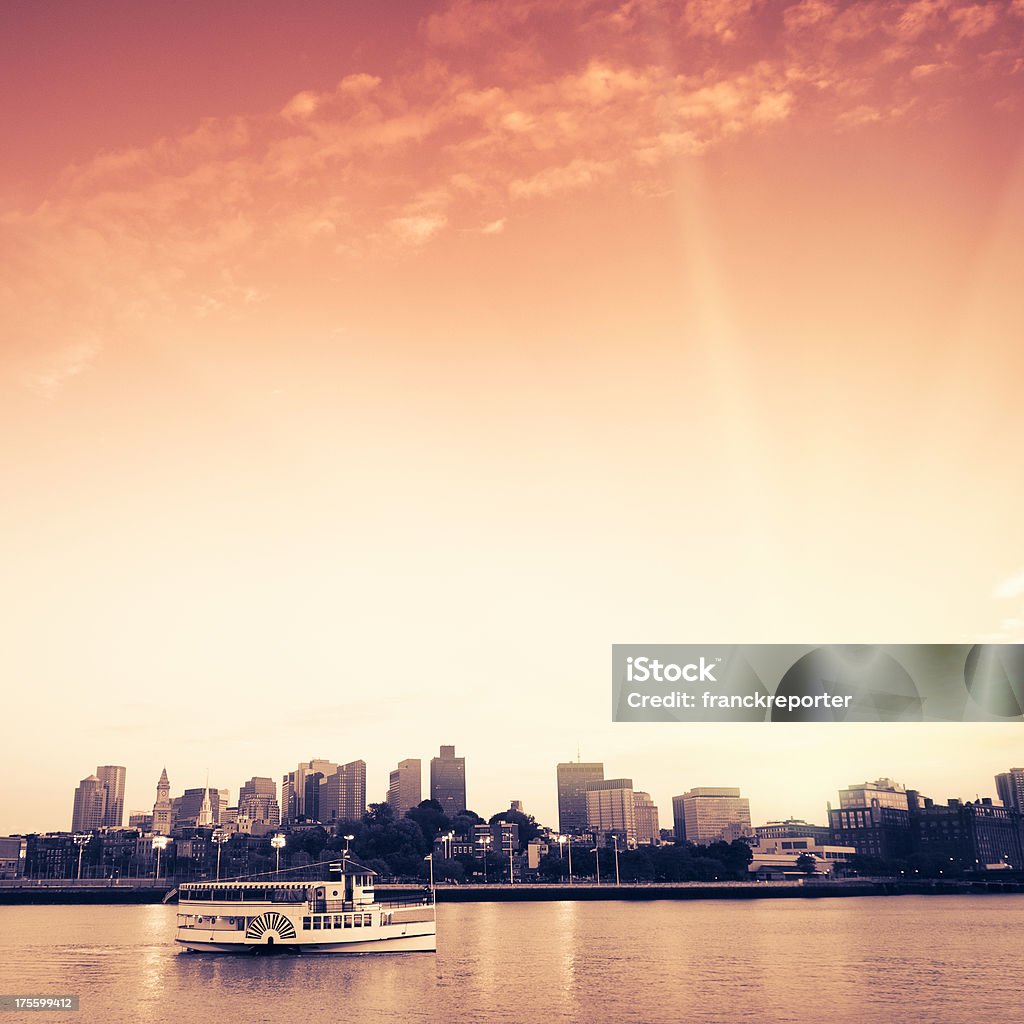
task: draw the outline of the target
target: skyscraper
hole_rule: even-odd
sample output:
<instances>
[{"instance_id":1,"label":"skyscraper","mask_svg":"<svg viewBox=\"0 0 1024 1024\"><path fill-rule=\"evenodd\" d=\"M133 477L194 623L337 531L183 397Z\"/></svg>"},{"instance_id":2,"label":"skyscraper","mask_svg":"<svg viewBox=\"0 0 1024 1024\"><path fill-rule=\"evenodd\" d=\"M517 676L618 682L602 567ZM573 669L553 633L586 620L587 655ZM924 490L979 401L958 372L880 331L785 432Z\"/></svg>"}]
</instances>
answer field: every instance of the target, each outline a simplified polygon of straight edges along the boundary
<instances>
[{"instance_id":1,"label":"skyscraper","mask_svg":"<svg viewBox=\"0 0 1024 1024\"><path fill-rule=\"evenodd\" d=\"M252 777L248 782L244 783L240 789L237 814L247 817L254 823L276 826L280 823L280 810L277 798L277 789L273 779L266 777Z\"/></svg>"},{"instance_id":2,"label":"skyscraper","mask_svg":"<svg viewBox=\"0 0 1024 1024\"><path fill-rule=\"evenodd\" d=\"M74 794L73 812L71 828L72 832L83 832L97 830L103 826L106 812L106 790L100 779L95 775L91 775L81 781Z\"/></svg>"},{"instance_id":3,"label":"skyscraper","mask_svg":"<svg viewBox=\"0 0 1024 1024\"><path fill-rule=\"evenodd\" d=\"M157 785L157 797L153 807L152 818L152 832L157 835L169 835L172 827L172 805L170 797L170 786L167 774L164 767Z\"/></svg>"},{"instance_id":4,"label":"skyscraper","mask_svg":"<svg viewBox=\"0 0 1024 1024\"><path fill-rule=\"evenodd\" d=\"M1012 768L1007 772L996 775L995 780L998 796L1004 807L1015 810L1024 814L1024 768Z\"/></svg>"},{"instance_id":5,"label":"skyscraper","mask_svg":"<svg viewBox=\"0 0 1024 1024\"><path fill-rule=\"evenodd\" d=\"M313 759L309 762L300 763L295 770L284 775L282 780L281 801L281 810L286 821L294 821L306 818L313 820L321 820L321 814L309 812L306 807L307 781L308 776L318 773L327 778L337 772L339 764L323 759Z\"/></svg>"},{"instance_id":6,"label":"skyscraper","mask_svg":"<svg viewBox=\"0 0 1024 1024\"><path fill-rule=\"evenodd\" d=\"M649 793L634 790L634 802L636 826L636 840L638 845L658 844L660 838L659 816L658 810Z\"/></svg>"},{"instance_id":7,"label":"skyscraper","mask_svg":"<svg viewBox=\"0 0 1024 1024\"><path fill-rule=\"evenodd\" d=\"M677 841L685 841L699 844L706 844L720 840L730 841L745 835L752 835L749 801L741 797L739 788L723 787L698 787L673 798L674 830Z\"/></svg>"},{"instance_id":8,"label":"skyscraper","mask_svg":"<svg viewBox=\"0 0 1024 1024\"><path fill-rule=\"evenodd\" d=\"M421 759L415 758L400 761L397 766L390 774L387 802L392 808L396 817L401 817L410 809L418 805L422 798Z\"/></svg>"},{"instance_id":9,"label":"skyscraper","mask_svg":"<svg viewBox=\"0 0 1024 1024\"><path fill-rule=\"evenodd\" d=\"M103 825L109 827L120 828L123 823L124 799L126 772L126 767L107 765L97 767L96 775L103 786L106 794L106 800Z\"/></svg>"},{"instance_id":10,"label":"skyscraper","mask_svg":"<svg viewBox=\"0 0 1024 1024\"><path fill-rule=\"evenodd\" d=\"M366 811L366 765L364 761L359 760L339 766L335 773L324 778L320 785L319 797L320 807L320 820L328 822L361 820Z\"/></svg>"},{"instance_id":11,"label":"skyscraper","mask_svg":"<svg viewBox=\"0 0 1024 1024\"><path fill-rule=\"evenodd\" d=\"M636 846L635 800L632 779L624 779L591 780L586 783L585 795L587 814L587 827L593 831L596 839L602 835L617 835L628 849Z\"/></svg>"},{"instance_id":12,"label":"skyscraper","mask_svg":"<svg viewBox=\"0 0 1024 1024\"><path fill-rule=\"evenodd\" d=\"M431 798L437 802L448 817L452 817L467 809L466 789L465 758L455 756L455 746L443 744L440 748L440 756L431 759L430 771Z\"/></svg>"},{"instance_id":13,"label":"skyscraper","mask_svg":"<svg viewBox=\"0 0 1024 1024\"><path fill-rule=\"evenodd\" d=\"M567 762L558 764L556 770L558 794L559 831L563 833L571 833L585 829L587 822L586 783L604 779L604 763Z\"/></svg>"}]
</instances>

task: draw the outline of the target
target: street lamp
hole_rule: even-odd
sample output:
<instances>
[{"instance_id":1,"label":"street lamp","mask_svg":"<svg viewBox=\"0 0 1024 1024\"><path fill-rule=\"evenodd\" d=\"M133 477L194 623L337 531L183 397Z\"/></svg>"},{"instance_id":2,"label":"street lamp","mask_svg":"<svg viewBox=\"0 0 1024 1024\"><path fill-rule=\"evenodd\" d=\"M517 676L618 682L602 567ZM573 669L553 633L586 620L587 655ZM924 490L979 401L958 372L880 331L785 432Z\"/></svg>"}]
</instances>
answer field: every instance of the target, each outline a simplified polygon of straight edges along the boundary
<instances>
[{"instance_id":1,"label":"street lamp","mask_svg":"<svg viewBox=\"0 0 1024 1024\"><path fill-rule=\"evenodd\" d=\"M160 861L162 852L168 847L168 840L166 836L155 836L152 841L152 847L156 852L157 856L156 867L156 874L155 876L158 880L160 876Z\"/></svg>"},{"instance_id":2,"label":"street lamp","mask_svg":"<svg viewBox=\"0 0 1024 1024\"><path fill-rule=\"evenodd\" d=\"M227 833L220 829L215 829L211 835L211 840L216 844L217 853L216 879L219 883L221 859L221 848L223 843L227 841L229 837Z\"/></svg>"},{"instance_id":3,"label":"street lamp","mask_svg":"<svg viewBox=\"0 0 1024 1024\"><path fill-rule=\"evenodd\" d=\"M354 835L349 834L344 836L346 843L344 854L345 859L349 857L349 845L351 841L355 838Z\"/></svg>"},{"instance_id":4,"label":"street lamp","mask_svg":"<svg viewBox=\"0 0 1024 1024\"><path fill-rule=\"evenodd\" d=\"M271 840L271 846L276 850L276 862L275 877L279 875L280 867L280 855L281 849L285 847L286 843L286 838L284 834L280 833L276 833Z\"/></svg>"},{"instance_id":5,"label":"street lamp","mask_svg":"<svg viewBox=\"0 0 1024 1024\"><path fill-rule=\"evenodd\" d=\"M78 846L78 856L77 879L81 880L82 859L84 848L91 840L91 834L75 834L73 838L74 843Z\"/></svg>"},{"instance_id":6,"label":"street lamp","mask_svg":"<svg viewBox=\"0 0 1024 1024\"><path fill-rule=\"evenodd\" d=\"M600 886L600 877L599 848L595 841L595 846L592 850L595 855L596 875L596 884Z\"/></svg>"},{"instance_id":7,"label":"street lamp","mask_svg":"<svg viewBox=\"0 0 1024 1024\"><path fill-rule=\"evenodd\" d=\"M572 851L572 836L571 834L566 837L568 853L569 884L573 885Z\"/></svg>"},{"instance_id":8,"label":"street lamp","mask_svg":"<svg viewBox=\"0 0 1024 1024\"><path fill-rule=\"evenodd\" d=\"M613 835L613 836L615 867L616 886L620 886L619 861L617 842L617 835Z\"/></svg>"},{"instance_id":9,"label":"street lamp","mask_svg":"<svg viewBox=\"0 0 1024 1024\"><path fill-rule=\"evenodd\" d=\"M514 885L513 849L514 847L512 827L508 828L509 854L509 861L510 877L509 881L510 885Z\"/></svg>"},{"instance_id":10,"label":"street lamp","mask_svg":"<svg viewBox=\"0 0 1024 1024\"><path fill-rule=\"evenodd\" d=\"M487 884L487 864L488 844L487 837L483 836L479 836L477 842L480 846L482 853L483 866L484 884Z\"/></svg>"}]
</instances>

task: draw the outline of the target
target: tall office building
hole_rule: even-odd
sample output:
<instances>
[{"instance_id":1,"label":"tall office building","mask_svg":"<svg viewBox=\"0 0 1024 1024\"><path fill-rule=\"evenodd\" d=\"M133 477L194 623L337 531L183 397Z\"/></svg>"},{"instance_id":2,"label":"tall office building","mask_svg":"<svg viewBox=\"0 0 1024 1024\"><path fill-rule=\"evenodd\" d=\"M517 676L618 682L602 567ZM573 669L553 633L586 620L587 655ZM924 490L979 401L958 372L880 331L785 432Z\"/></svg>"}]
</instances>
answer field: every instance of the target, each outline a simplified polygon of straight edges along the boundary
<instances>
[{"instance_id":1,"label":"tall office building","mask_svg":"<svg viewBox=\"0 0 1024 1024\"><path fill-rule=\"evenodd\" d=\"M626 848L635 848L637 840L635 816L635 797L631 778L630 779L592 780L586 783L585 795L587 814L587 827L594 832L595 837L617 835Z\"/></svg>"},{"instance_id":2,"label":"tall office building","mask_svg":"<svg viewBox=\"0 0 1024 1024\"><path fill-rule=\"evenodd\" d=\"M300 763L294 771L285 774L282 779L281 802L281 809L284 820L289 822L303 819L322 820L322 815L315 813L310 814L306 807L307 786L306 781L309 776L319 773L325 779L337 772L339 764L323 759L313 759L309 762Z\"/></svg>"},{"instance_id":3,"label":"tall office building","mask_svg":"<svg viewBox=\"0 0 1024 1024\"><path fill-rule=\"evenodd\" d=\"M698 787L673 798L674 831L676 840L702 844L706 844L721 840L729 841L746 836L752 836L749 800L741 797L739 788L725 787Z\"/></svg>"},{"instance_id":4,"label":"tall office building","mask_svg":"<svg viewBox=\"0 0 1024 1024\"><path fill-rule=\"evenodd\" d=\"M219 790L207 787L202 788L186 789L183 795L172 799L172 828L189 827L209 827L219 825L221 820L221 800Z\"/></svg>"},{"instance_id":5,"label":"tall office building","mask_svg":"<svg viewBox=\"0 0 1024 1024\"><path fill-rule=\"evenodd\" d=\"M452 817L467 809L466 788L465 758L455 756L455 746L441 745L440 756L431 759L430 773L431 798L437 802L448 817Z\"/></svg>"},{"instance_id":6,"label":"tall office building","mask_svg":"<svg viewBox=\"0 0 1024 1024\"><path fill-rule=\"evenodd\" d=\"M638 845L646 845L657 844L660 840L660 830L658 809L648 792L634 791L634 813L636 825L636 841Z\"/></svg>"},{"instance_id":7,"label":"tall office building","mask_svg":"<svg viewBox=\"0 0 1024 1024\"><path fill-rule=\"evenodd\" d=\"M157 835L169 835L172 827L172 821L173 811L170 796L170 786L166 770L164 767L157 785L157 797L153 807L152 816L152 832Z\"/></svg>"},{"instance_id":8,"label":"tall office building","mask_svg":"<svg viewBox=\"0 0 1024 1024\"><path fill-rule=\"evenodd\" d=\"M95 775L91 775L81 781L74 794L73 811L71 831L76 833L97 830L104 826L106 810L106 790L100 779Z\"/></svg>"},{"instance_id":9,"label":"tall office building","mask_svg":"<svg viewBox=\"0 0 1024 1024\"><path fill-rule=\"evenodd\" d=\"M855 784L839 792L841 810L869 808L875 806L882 808L892 808L905 811L909 808L906 788L888 778L881 778L873 782L866 782L862 784Z\"/></svg>"},{"instance_id":10,"label":"tall office building","mask_svg":"<svg viewBox=\"0 0 1024 1024\"><path fill-rule=\"evenodd\" d=\"M319 791L320 819L326 823L342 821L360 821L366 812L366 765L364 761L359 760L339 766L336 772L322 780Z\"/></svg>"},{"instance_id":11,"label":"tall office building","mask_svg":"<svg viewBox=\"0 0 1024 1024\"><path fill-rule=\"evenodd\" d=\"M103 825L108 827L119 828L123 825L125 783L126 775L126 769L122 766L106 765L97 767L96 774L104 788L106 795L106 804Z\"/></svg>"},{"instance_id":12,"label":"tall office building","mask_svg":"<svg viewBox=\"0 0 1024 1024\"><path fill-rule=\"evenodd\" d=\"M995 779L997 794L1004 807L1015 810L1024 814L1024 768L1012 768L1007 772L996 775Z\"/></svg>"},{"instance_id":13,"label":"tall office building","mask_svg":"<svg viewBox=\"0 0 1024 1024\"><path fill-rule=\"evenodd\" d=\"M275 826L280 823L280 809L277 799L277 789L273 779L266 777L253 777L240 788L237 814L248 818L254 823Z\"/></svg>"},{"instance_id":14,"label":"tall office building","mask_svg":"<svg viewBox=\"0 0 1024 1024\"><path fill-rule=\"evenodd\" d=\"M395 769L390 774L387 802L392 808L396 818L401 818L410 809L417 806L422 801L421 760L417 758L400 761Z\"/></svg>"},{"instance_id":15,"label":"tall office building","mask_svg":"<svg viewBox=\"0 0 1024 1024\"><path fill-rule=\"evenodd\" d=\"M559 832L567 834L583 830L587 824L586 783L603 780L604 776L604 763L567 762L558 764L556 769L558 798Z\"/></svg>"}]
</instances>

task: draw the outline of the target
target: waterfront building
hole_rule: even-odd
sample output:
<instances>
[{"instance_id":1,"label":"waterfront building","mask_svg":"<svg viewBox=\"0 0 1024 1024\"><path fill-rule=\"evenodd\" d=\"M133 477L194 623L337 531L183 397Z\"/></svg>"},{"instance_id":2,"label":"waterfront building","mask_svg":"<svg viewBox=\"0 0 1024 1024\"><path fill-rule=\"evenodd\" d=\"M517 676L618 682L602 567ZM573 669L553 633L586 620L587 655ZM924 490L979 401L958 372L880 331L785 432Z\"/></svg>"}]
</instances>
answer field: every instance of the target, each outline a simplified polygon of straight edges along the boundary
<instances>
[{"instance_id":1,"label":"waterfront building","mask_svg":"<svg viewBox=\"0 0 1024 1024\"><path fill-rule=\"evenodd\" d=\"M587 816L586 827L594 833L595 838L618 835L625 848L635 848L637 841L635 810L635 796L631 779L622 778L609 780L592 780L586 783L585 795Z\"/></svg>"},{"instance_id":2,"label":"waterfront building","mask_svg":"<svg viewBox=\"0 0 1024 1024\"><path fill-rule=\"evenodd\" d=\"M138 830L145 833L153 833L153 815L150 813L134 811L129 814L129 828Z\"/></svg>"},{"instance_id":3,"label":"waterfront building","mask_svg":"<svg viewBox=\"0 0 1024 1024\"><path fill-rule=\"evenodd\" d=\"M996 789L998 796L1004 807L1015 810L1019 813L1024 814L1024 768L1013 768L1008 771L995 776Z\"/></svg>"},{"instance_id":4,"label":"waterfront building","mask_svg":"<svg viewBox=\"0 0 1024 1024\"><path fill-rule=\"evenodd\" d=\"M520 846L519 827L517 823L500 820L490 825L491 841L491 849L498 853L502 853L507 857L510 852L519 852Z\"/></svg>"},{"instance_id":5,"label":"waterfront building","mask_svg":"<svg viewBox=\"0 0 1024 1024\"><path fill-rule=\"evenodd\" d=\"M636 844L641 845L656 845L660 843L659 812L649 793L634 790L634 813L636 833Z\"/></svg>"},{"instance_id":6,"label":"waterfront building","mask_svg":"<svg viewBox=\"0 0 1024 1024\"><path fill-rule=\"evenodd\" d=\"M849 861L857 852L854 847L838 846L827 843L820 843L813 837L766 839L752 850L753 857L748 870L759 878L792 878L807 874L798 867L799 858L806 854L815 858L815 874L823 876L832 875L837 867Z\"/></svg>"},{"instance_id":7,"label":"waterfront building","mask_svg":"<svg viewBox=\"0 0 1024 1024\"><path fill-rule=\"evenodd\" d=\"M74 798L71 831L79 833L97 830L103 827L106 810L106 789L96 774L92 774L81 781L75 791Z\"/></svg>"},{"instance_id":8,"label":"waterfront building","mask_svg":"<svg viewBox=\"0 0 1024 1024\"><path fill-rule=\"evenodd\" d=\"M154 834L161 835L169 835L172 827L173 806L170 797L170 786L166 770L164 767L157 785L157 797L153 807L151 828Z\"/></svg>"},{"instance_id":9,"label":"waterfront building","mask_svg":"<svg viewBox=\"0 0 1024 1024\"><path fill-rule=\"evenodd\" d=\"M853 785L840 792L840 808L834 809L828 804L829 825L832 842L837 845L855 847L858 854L888 861L902 858L908 855L912 844L911 839L907 790L886 777L871 783Z\"/></svg>"},{"instance_id":10,"label":"waterfront building","mask_svg":"<svg viewBox=\"0 0 1024 1024\"><path fill-rule=\"evenodd\" d=\"M420 758L403 759L390 773L387 802L391 807L396 818L402 818L407 811L419 804L422 799L422 767Z\"/></svg>"},{"instance_id":11,"label":"waterfront building","mask_svg":"<svg viewBox=\"0 0 1024 1024\"><path fill-rule=\"evenodd\" d=\"M909 791L909 815L914 849L923 854L930 854L938 861L948 861L964 870L980 870L986 867L1003 866L1019 869L1024 866L1024 826L1021 813L1012 808L993 803L990 797L973 802L951 799L944 806L914 791Z\"/></svg>"},{"instance_id":12,"label":"waterfront building","mask_svg":"<svg viewBox=\"0 0 1024 1024\"><path fill-rule=\"evenodd\" d=\"M431 798L437 802L447 817L452 818L467 809L465 757L456 757L454 745L441 745L440 756L432 758L430 764L430 776Z\"/></svg>"},{"instance_id":13,"label":"waterfront building","mask_svg":"<svg viewBox=\"0 0 1024 1024\"><path fill-rule=\"evenodd\" d=\"M235 815L244 815L253 822L276 827L280 822L280 809L277 799L277 790L275 782L271 778L254 776L240 787L238 806ZM221 824L226 824L223 813Z\"/></svg>"},{"instance_id":14,"label":"waterfront building","mask_svg":"<svg viewBox=\"0 0 1024 1024\"><path fill-rule=\"evenodd\" d=\"M15 879L23 876L25 870L27 841L25 837L17 836L15 837L0 837L0 879L7 880Z\"/></svg>"},{"instance_id":15,"label":"waterfront building","mask_svg":"<svg viewBox=\"0 0 1024 1024\"><path fill-rule=\"evenodd\" d=\"M105 793L105 808L102 825L106 827L121 828L123 824L124 800L126 773L126 768L122 766L103 765L96 768L96 775L103 786Z\"/></svg>"},{"instance_id":16,"label":"waterfront building","mask_svg":"<svg viewBox=\"0 0 1024 1024\"><path fill-rule=\"evenodd\" d=\"M360 821L366 812L366 765L364 761L359 760L339 766L335 773L324 778L320 784L319 797L320 820L326 823L332 823L340 821Z\"/></svg>"},{"instance_id":17,"label":"waterfront building","mask_svg":"<svg viewBox=\"0 0 1024 1024\"><path fill-rule=\"evenodd\" d=\"M570 834L586 829L587 823L586 783L604 780L604 763L576 761L556 764L558 803L559 833Z\"/></svg>"},{"instance_id":18,"label":"waterfront building","mask_svg":"<svg viewBox=\"0 0 1024 1024\"><path fill-rule=\"evenodd\" d=\"M740 789L732 787L697 787L673 798L674 835L677 841L706 844L721 840L728 841L753 836L748 798L740 797Z\"/></svg>"}]
</instances>

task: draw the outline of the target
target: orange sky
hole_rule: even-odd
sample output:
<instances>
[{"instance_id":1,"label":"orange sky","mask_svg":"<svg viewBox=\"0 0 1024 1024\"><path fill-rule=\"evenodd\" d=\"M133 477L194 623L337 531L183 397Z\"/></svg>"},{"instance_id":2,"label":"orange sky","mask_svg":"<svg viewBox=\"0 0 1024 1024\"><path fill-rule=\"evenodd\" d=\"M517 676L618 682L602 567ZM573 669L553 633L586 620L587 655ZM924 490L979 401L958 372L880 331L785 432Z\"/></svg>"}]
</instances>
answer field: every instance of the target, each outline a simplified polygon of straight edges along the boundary
<instances>
[{"instance_id":1,"label":"orange sky","mask_svg":"<svg viewBox=\"0 0 1024 1024\"><path fill-rule=\"evenodd\" d=\"M0 794L0 831L68 827L73 786L100 762L128 765L128 805L146 807L165 762L175 789L281 772L312 756L368 761L370 799L380 799L393 762L452 742L469 757L470 804L488 815L514 797L554 822L554 762L582 753L651 791L669 825L671 795L694 785L742 785L759 819L795 813L818 820L838 785L887 773L938 797L992 793L992 774L1024 760L1019 726L723 728L609 724L611 643L1024 640L1021 441L1024 3L604 0L459 0L446 4L8 4L0 15L0 127L6 140L0 170L0 402L3 564L0 592L6 706L14 726L0 756L8 780L45 758L45 780Z\"/></svg>"}]
</instances>

